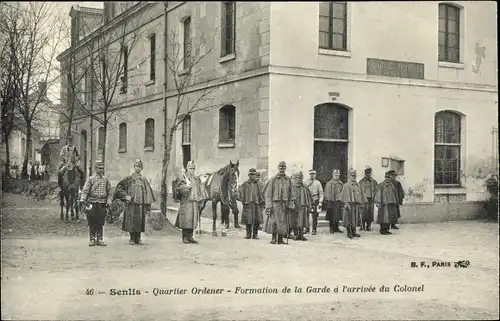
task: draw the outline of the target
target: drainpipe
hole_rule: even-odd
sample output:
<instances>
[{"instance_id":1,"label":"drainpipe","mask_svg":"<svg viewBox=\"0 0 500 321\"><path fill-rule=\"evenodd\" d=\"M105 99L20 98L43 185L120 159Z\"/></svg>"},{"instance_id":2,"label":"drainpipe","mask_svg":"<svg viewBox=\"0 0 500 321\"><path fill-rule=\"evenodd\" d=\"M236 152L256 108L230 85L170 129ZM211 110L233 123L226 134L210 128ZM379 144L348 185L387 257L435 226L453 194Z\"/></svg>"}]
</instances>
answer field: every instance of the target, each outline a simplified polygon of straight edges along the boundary
<instances>
[{"instance_id":1,"label":"drainpipe","mask_svg":"<svg viewBox=\"0 0 500 321\"><path fill-rule=\"evenodd\" d=\"M163 135L164 139L164 149L163 168L167 161L166 157L167 155L168 133L168 120L167 97L167 85L168 65L168 61L167 57L168 53L167 49L168 39L168 1L163 1L164 7L164 85L163 100L164 106L163 110L164 116L164 131ZM163 182L163 176L162 174L161 189L161 211L165 216L167 212L167 181Z\"/></svg>"}]
</instances>

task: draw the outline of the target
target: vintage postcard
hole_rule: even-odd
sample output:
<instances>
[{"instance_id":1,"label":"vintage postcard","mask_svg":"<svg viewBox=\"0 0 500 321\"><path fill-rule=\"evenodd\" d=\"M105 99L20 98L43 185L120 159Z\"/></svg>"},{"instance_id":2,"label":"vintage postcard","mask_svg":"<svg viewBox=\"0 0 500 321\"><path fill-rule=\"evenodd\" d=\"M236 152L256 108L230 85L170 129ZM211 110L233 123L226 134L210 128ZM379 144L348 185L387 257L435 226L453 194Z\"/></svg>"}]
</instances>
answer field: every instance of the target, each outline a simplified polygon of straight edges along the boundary
<instances>
[{"instance_id":1,"label":"vintage postcard","mask_svg":"<svg viewBox=\"0 0 500 321\"><path fill-rule=\"evenodd\" d=\"M498 86L497 5L495 1L243 2L222 1L190 2L146 1L62 2L14 1L0 3L1 205L1 320L499 320L498 137Z\"/></svg>"}]
</instances>

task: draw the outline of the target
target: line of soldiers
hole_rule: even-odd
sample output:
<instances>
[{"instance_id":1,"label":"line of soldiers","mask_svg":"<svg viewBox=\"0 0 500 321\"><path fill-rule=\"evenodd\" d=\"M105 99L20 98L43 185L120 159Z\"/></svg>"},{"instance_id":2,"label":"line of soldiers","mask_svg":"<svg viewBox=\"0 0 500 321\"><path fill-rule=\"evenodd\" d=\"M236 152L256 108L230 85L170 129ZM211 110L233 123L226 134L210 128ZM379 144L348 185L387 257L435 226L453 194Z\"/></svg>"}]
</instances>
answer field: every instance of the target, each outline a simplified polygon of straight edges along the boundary
<instances>
[{"instance_id":1,"label":"line of soldiers","mask_svg":"<svg viewBox=\"0 0 500 321\"><path fill-rule=\"evenodd\" d=\"M284 237L290 237L292 231L294 235L294 240L307 240L303 235L309 232L309 215L312 215L312 227L313 235L317 233L318 213L323 206L326 210L326 217L330 225L330 233L344 233L339 227L341 219L349 239L360 237L355 228L371 232L371 225L374 220L374 205L378 208L377 222L380 226L380 234L385 235L393 234L388 229L399 229L396 225L400 214L399 208L403 201L404 191L393 170L386 172L384 181L379 184L372 177L372 169L367 166L364 177L357 183L357 174L355 170L349 171L349 179L345 184L339 180L340 172L336 168L333 172L333 178L326 184L324 194L321 184L316 178L316 172L311 169L309 179L304 182L302 172L297 172L288 177L285 173L287 164L283 161L278 164L278 173L269 180L264 186L257 178L255 169L249 170L249 180L243 183L240 189L239 199L243 204L242 224L246 224L247 231L246 238L258 239L258 233L259 225L264 223L264 231L272 235L272 244L285 244ZM263 208L268 216L264 222L262 212Z\"/></svg>"}]
</instances>

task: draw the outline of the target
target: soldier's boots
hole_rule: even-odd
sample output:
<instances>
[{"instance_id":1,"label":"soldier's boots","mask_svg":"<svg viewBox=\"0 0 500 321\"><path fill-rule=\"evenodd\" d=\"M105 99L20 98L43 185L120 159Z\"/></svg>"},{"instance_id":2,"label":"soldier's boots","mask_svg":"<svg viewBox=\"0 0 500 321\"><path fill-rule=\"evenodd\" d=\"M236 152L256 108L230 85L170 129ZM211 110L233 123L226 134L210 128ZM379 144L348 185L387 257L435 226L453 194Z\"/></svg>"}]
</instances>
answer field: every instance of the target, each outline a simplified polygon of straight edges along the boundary
<instances>
[{"instance_id":1,"label":"soldier's boots","mask_svg":"<svg viewBox=\"0 0 500 321\"><path fill-rule=\"evenodd\" d=\"M397 224L391 224L391 229L394 229L399 230L399 228L395 225Z\"/></svg>"},{"instance_id":2,"label":"soldier's boots","mask_svg":"<svg viewBox=\"0 0 500 321\"><path fill-rule=\"evenodd\" d=\"M182 229L182 240L184 244L186 244L190 243L188 237L188 233L186 229Z\"/></svg>"},{"instance_id":3,"label":"soldier's boots","mask_svg":"<svg viewBox=\"0 0 500 321\"><path fill-rule=\"evenodd\" d=\"M294 229L291 227L290 226L287 236L288 239L293 239L292 233L292 231L294 235L296 235Z\"/></svg>"},{"instance_id":4,"label":"soldier's boots","mask_svg":"<svg viewBox=\"0 0 500 321\"><path fill-rule=\"evenodd\" d=\"M252 236L252 225L248 224L246 224L246 234L245 239L250 239Z\"/></svg>"},{"instance_id":5,"label":"soldier's boots","mask_svg":"<svg viewBox=\"0 0 500 321\"><path fill-rule=\"evenodd\" d=\"M339 226L339 222L337 221L335 222L334 223L334 232L339 233L345 233L341 230L340 230Z\"/></svg>"},{"instance_id":6,"label":"soldier's boots","mask_svg":"<svg viewBox=\"0 0 500 321\"><path fill-rule=\"evenodd\" d=\"M334 234L334 223L333 221L329 221L329 232L330 234Z\"/></svg>"},{"instance_id":7,"label":"soldier's boots","mask_svg":"<svg viewBox=\"0 0 500 321\"><path fill-rule=\"evenodd\" d=\"M234 214L234 227L237 228L241 228L238 222L239 222L238 219L238 214Z\"/></svg>"},{"instance_id":8,"label":"soldier's boots","mask_svg":"<svg viewBox=\"0 0 500 321\"><path fill-rule=\"evenodd\" d=\"M284 242L284 236L282 234L278 234L278 244L288 244Z\"/></svg>"},{"instance_id":9,"label":"soldier's boots","mask_svg":"<svg viewBox=\"0 0 500 321\"><path fill-rule=\"evenodd\" d=\"M134 238L135 244L139 245L143 245L143 243L141 239L141 232L135 232L135 240Z\"/></svg>"},{"instance_id":10,"label":"soldier's boots","mask_svg":"<svg viewBox=\"0 0 500 321\"><path fill-rule=\"evenodd\" d=\"M95 232L93 227L89 227L89 246L94 246L96 245L96 241Z\"/></svg>"},{"instance_id":11,"label":"soldier's boots","mask_svg":"<svg viewBox=\"0 0 500 321\"><path fill-rule=\"evenodd\" d=\"M361 235L359 234L357 234L356 229L356 227L352 227L352 236L355 237L359 238Z\"/></svg>"},{"instance_id":12,"label":"soldier's boots","mask_svg":"<svg viewBox=\"0 0 500 321\"><path fill-rule=\"evenodd\" d=\"M259 224L255 224L254 226L253 224L253 230L252 239L259 239L258 234L259 228Z\"/></svg>"},{"instance_id":13,"label":"soldier's boots","mask_svg":"<svg viewBox=\"0 0 500 321\"><path fill-rule=\"evenodd\" d=\"M198 244L198 240L197 242L193 237L194 230L193 229L189 229L188 232L187 236L188 240L188 242L194 244Z\"/></svg>"},{"instance_id":14,"label":"soldier's boots","mask_svg":"<svg viewBox=\"0 0 500 321\"><path fill-rule=\"evenodd\" d=\"M135 234L132 232L128 233L130 234L130 238L129 243L131 245L135 245Z\"/></svg>"},{"instance_id":15,"label":"soldier's boots","mask_svg":"<svg viewBox=\"0 0 500 321\"><path fill-rule=\"evenodd\" d=\"M346 227L347 235L348 238L351 239L353 238L352 229L351 227Z\"/></svg>"},{"instance_id":16,"label":"soldier's boots","mask_svg":"<svg viewBox=\"0 0 500 321\"><path fill-rule=\"evenodd\" d=\"M103 226L96 228L97 239L96 244L98 246L106 246L108 245L104 242L103 241Z\"/></svg>"},{"instance_id":17,"label":"soldier's boots","mask_svg":"<svg viewBox=\"0 0 500 321\"><path fill-rule=\"evenodd\" d=\"M272 244L276 244L277 242L277 233L272 233L272 239L270 243Z\"/></svg>"}]
</instances>

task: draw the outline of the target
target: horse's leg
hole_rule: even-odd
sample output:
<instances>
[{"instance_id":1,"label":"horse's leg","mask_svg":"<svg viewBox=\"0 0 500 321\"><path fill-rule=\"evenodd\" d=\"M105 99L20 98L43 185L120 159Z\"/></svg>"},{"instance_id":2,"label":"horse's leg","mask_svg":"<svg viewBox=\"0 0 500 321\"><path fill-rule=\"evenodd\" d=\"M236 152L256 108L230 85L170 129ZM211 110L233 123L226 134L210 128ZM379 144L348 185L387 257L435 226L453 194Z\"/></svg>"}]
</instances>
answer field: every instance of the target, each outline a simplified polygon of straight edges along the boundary
<instances>
[{"instance_id":1,"label":"horse's leg","mask_svg":"<svg viewBox=\"0 0 500 321\"><path fill-rule=\"evenodd\" d=\"M80 220L79 219L79 212L80 208L79 210L78 195L78 191L77 194L75 196L74 202L73 202L75 207L76 217L76 221Z\"/></svg>"},{"instance_id":2,"label":"horse's leg","mask_svg":"<svg viewBox=\"0 0 500 321\"><path fill-rule=\"evenodd\" d=\"M212 202L213 221L212 230L213 230L212 233L213 236L217 236L216 226L217 214L217 200L213 199Z\"/></svg>"},{"instance_id":3,"label":"horse's leg","mask_svg":"<svg viewBox=\"0 0 500 321\"><path fill-rule=\"evenodd\" d=\"M70 193L68 193L65 195L66 209L65 220L67 221L69 220L68 213L69 215L70 197Z\"/></svg>"},{"instance_id":4,"label":"horse's leg","mask_svg":"<svg viewBox=\"0 0 500 321\"><path fill-rule=\"evenodd\" d=\"M71 219L72 221L75 220L74 205L74 192L73 190L70 194L70 200L69 204L70 202Z\"/></svg>"},{"instance_id":5,"label":"horse's leg","mask_svg":"<svg viewBox=\"0 0 500 321\"><path fill-rule=\"evenodd\" d=\"M63 220L64 220L63 207L64 209L64 193L62 190L59 192L60 202L60 219Z\"/></svg>"},{"instance_id":6,"label":"horse's leg","mask_svg":"<svg viewBox=\"0 0 500 321\"><path fill-rule=\"evenodd\" d=\"M227 234L226 230L229 229L229 220L228 209L226 205L224 205L221 201L221 214L223 223L221 226L221 235L223 236L227 236Z\"/></svg>"}]
</instances>

